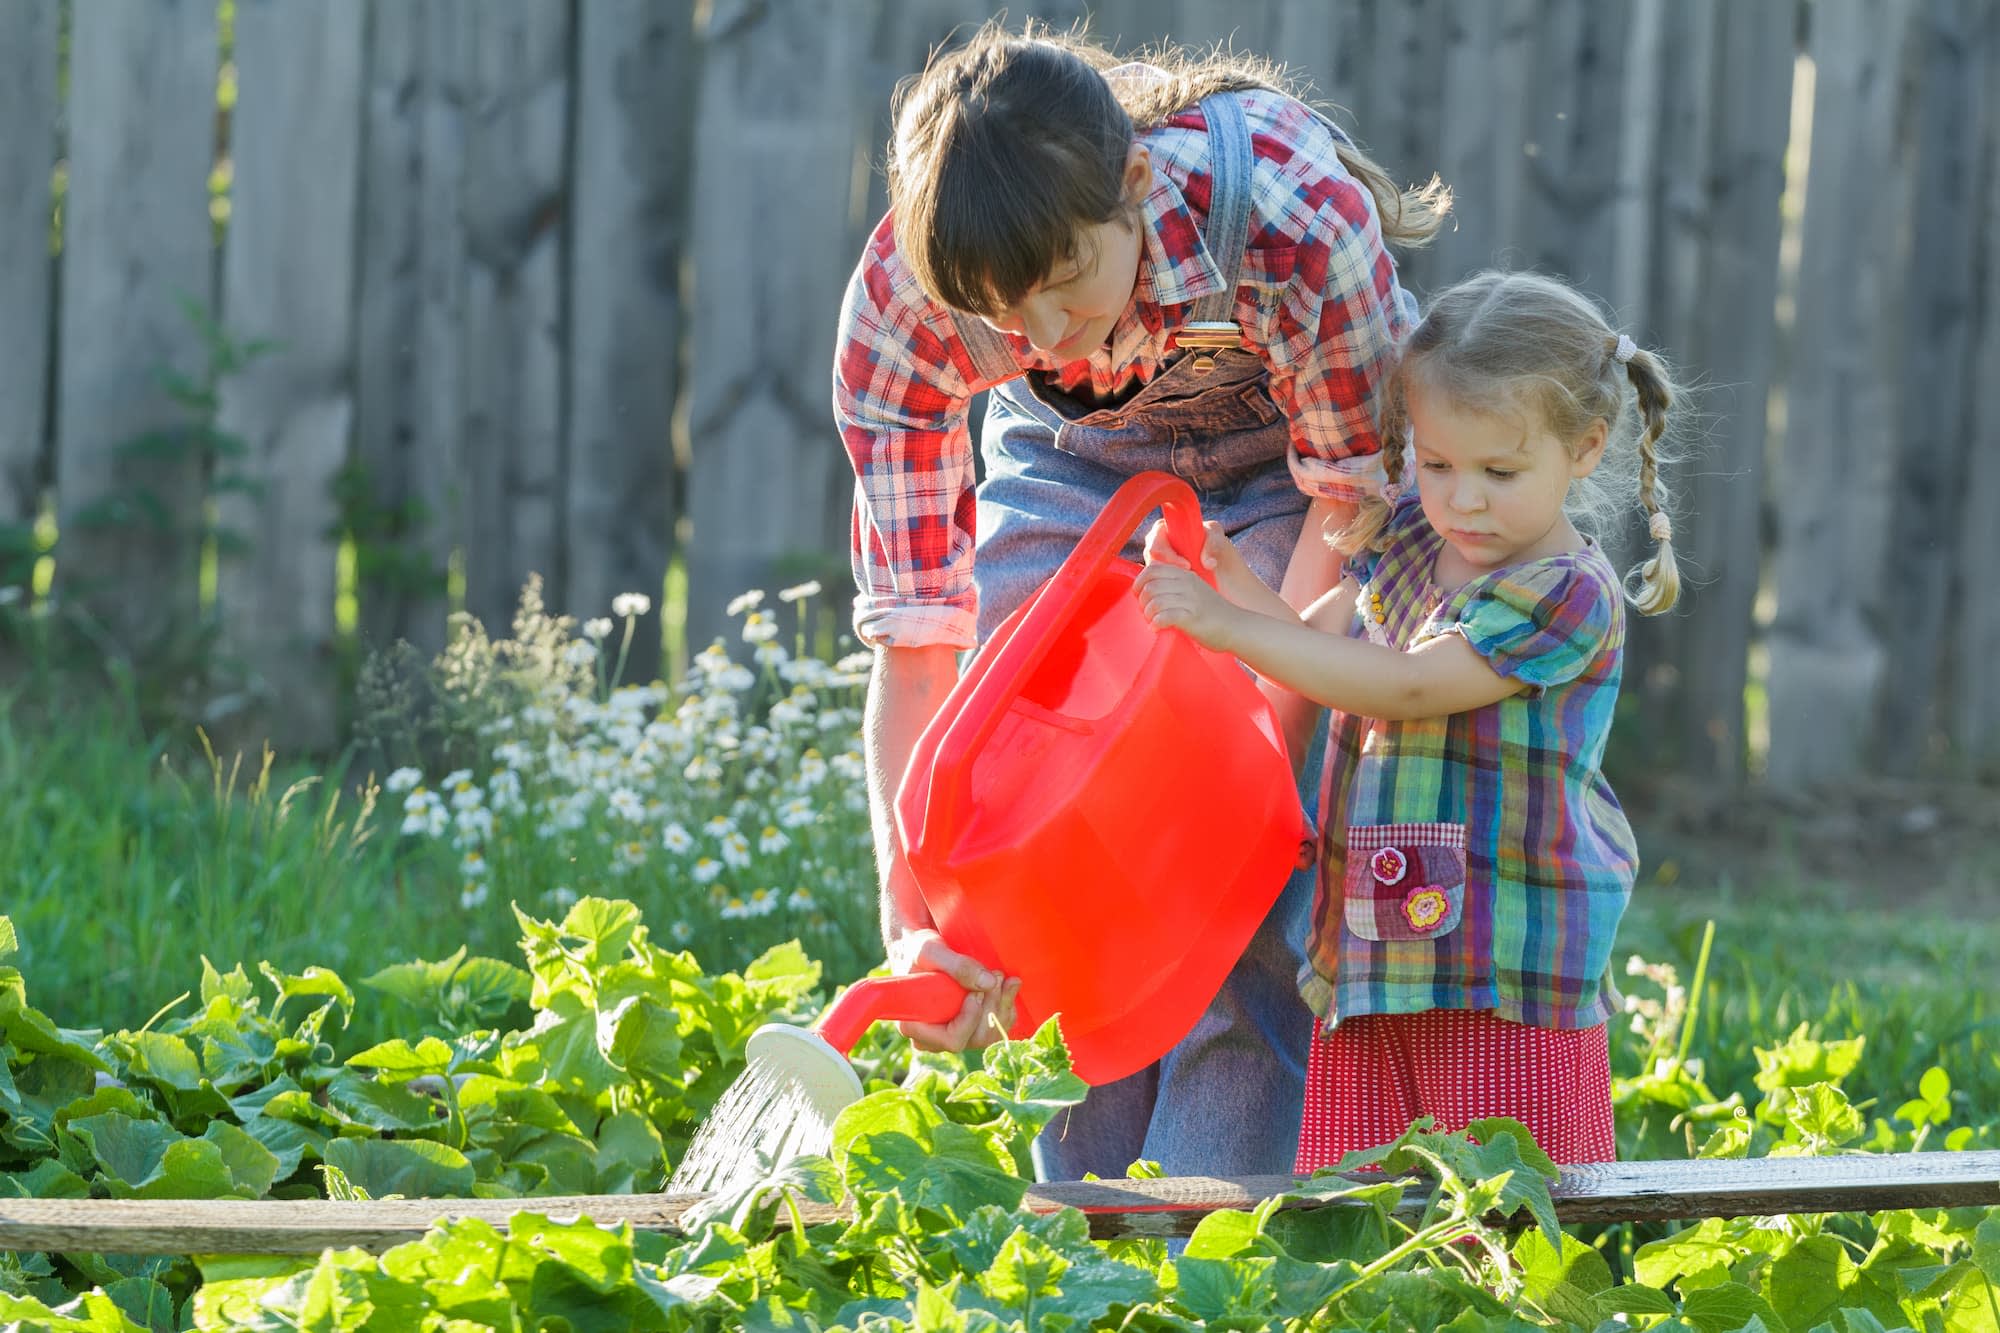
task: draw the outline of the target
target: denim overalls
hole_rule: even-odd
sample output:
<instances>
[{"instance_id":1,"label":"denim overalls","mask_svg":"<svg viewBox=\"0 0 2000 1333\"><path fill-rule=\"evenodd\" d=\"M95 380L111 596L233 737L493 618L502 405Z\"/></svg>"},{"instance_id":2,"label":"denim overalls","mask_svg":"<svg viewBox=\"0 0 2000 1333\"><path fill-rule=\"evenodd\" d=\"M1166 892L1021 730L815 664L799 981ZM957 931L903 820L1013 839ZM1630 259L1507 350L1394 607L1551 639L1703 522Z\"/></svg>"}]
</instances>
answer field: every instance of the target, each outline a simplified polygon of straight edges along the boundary
<instances>
[{"instance_id":1,"label":"denim overalls","mask_svg":"<svg viewBox=\"0 0 2000 1333\"><path fill-rule=\"evenodd\" d=\"M1289 425L1266 391L1266 368L1256 353L1234 348L1207 358L1185 353L1128 401L1098 408L1019 371L1006 344L982 321L966 316L958 326L983 380L1008 378L990 391L981 445L987 473L977 492L975 577L981 643L1060 564L1118 486L1131 475L1152 468L1177 474L1197 490L1205 517L1221 522L1252 568L1274 589L1280 582L1300 534L1308 501L1289 476ZM1314 882L1310 871L1295 874L1203 1018L1173 1050L1148 1069L1092 1090L1084 1103L1056 1118L1033 1149L1041 1178L1122 1177L1131 1161L1151 1158L1172 1174L1244 1175L1289 1172L1295 1157L1313 1018L1296 988ZM1225 278L1221 290L1196 304L1194 320L1229 320L1248 226L1252 148L1241 105L1227 93L1203 100L1213 160L1213 195L1203 243ZM1316 804L1324 716L1301 782L1304 801ZM1138 561L1143 528L1124 554Z\"/></svg>"}]
</instances>

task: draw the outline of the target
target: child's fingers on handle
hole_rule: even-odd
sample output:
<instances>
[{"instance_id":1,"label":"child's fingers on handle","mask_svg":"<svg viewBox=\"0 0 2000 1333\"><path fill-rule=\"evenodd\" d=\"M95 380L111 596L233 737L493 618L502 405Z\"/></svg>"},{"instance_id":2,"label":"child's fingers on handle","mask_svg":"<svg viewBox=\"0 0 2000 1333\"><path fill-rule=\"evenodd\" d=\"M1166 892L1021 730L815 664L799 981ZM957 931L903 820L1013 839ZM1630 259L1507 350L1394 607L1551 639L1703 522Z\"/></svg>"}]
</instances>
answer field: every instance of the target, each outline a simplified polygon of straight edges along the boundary
<instances>
[{"instance_id":1,"label":"child's fingers on handle","mask_svg":"<svg viewBox=\"0 0 2000 1333\"><path fill-rule=\"evenodd\" d=\"M1149 567L1162 565L1171 567L1188 568L1188 561L1172 546L1164 520L1156 520L1148 531L1144 544L1144 560Z\"/></svg>"}]
</instances>

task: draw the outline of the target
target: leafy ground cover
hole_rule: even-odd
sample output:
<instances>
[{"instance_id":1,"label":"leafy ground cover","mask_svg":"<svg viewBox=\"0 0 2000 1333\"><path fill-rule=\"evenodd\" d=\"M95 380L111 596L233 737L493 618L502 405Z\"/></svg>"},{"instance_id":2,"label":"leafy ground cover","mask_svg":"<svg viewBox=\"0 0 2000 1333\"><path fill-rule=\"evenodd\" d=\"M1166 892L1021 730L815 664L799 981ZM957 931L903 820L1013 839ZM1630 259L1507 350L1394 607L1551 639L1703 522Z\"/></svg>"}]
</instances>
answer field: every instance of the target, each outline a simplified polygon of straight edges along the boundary
<instances>
[{"instance_id":1,"label":"leafy ground cover","mask_svg":"<svg viewBox=\"0 0 2000 1333\"><path fill-rule=\"evenodd\" d=\"M776 1164L763 1180L711 1203L682 1236L643 1235L522 1213L503 1232L476 1221L444 1227L379 1257L356 1251L296 1260L25 1256L0 1262L0 1319L46 1329L840 1328L971 1330L1280 1328L1485 1329L1648 1327L1666 1330L1992 1328L2000 1310L2000 1209L1709 1222L1606 1249L1556 1227L1546 1188L1554 1170L1517 1125L1491 1121L1450 1136L1415 1127L1396 1145L1347 1161L1417 1175L1377 1180L1318 1177L1298 1194L1345 1205L1300 1213L1265 1204L1208 1218L1182 1250L1154 1241L1094 1242L1080 1213L1023 1213L1029 1137L1082 1091L1053 1028L973 1058L914 1056L878 1031L859 1057L872 1093L839 1118L832 1154ZM66 1197L516 1196L657 1188L695 1124L742 1066L742 1042L762 1020L809 1015L824 996L819 969L791 944L736 975L704 976L688 955L655 944L631 903L590 898L557 920L520 917L522 965L465 957L385 968L354 987L324 968L251 977L204 966L198 1007L137 1030L97 1033L64 1028L32 1005L9 923L0 927L0 1194ZM1644 1077L1619 1082L1621 1129L1680 1101L1706 1155L1992 1145L2000 1122L1968 1120L1943 1070L1928 1073L1898 1107L1858 1108L1841 1086L1866 1059L1865 1043L1792 1035L1759 1050L1755 1095L1699 1089L1702 1069L1665 999L1633 1035L1664 1048ZM324 1038L377 994L406 1007L407 1034L340 1059ZM849 1204L850 1221L795 1225L806 1201ZM1519 1235L1488 1230L1479 1219L1496 1209L1521 1215ZM534 1014L527 1026L492 1025L520 1001Z\"/></svg>"}]
</instances>

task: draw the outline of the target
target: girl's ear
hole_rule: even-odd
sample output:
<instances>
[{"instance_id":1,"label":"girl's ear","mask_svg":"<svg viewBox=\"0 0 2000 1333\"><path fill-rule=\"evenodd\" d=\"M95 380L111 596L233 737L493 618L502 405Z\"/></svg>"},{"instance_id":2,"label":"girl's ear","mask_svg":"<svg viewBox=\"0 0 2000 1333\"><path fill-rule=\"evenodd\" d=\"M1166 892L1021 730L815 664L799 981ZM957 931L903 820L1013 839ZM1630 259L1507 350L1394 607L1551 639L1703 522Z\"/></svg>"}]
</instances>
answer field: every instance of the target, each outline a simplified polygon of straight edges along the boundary
<instances>
[{"instance_id":1,"label":"girl's ear","mask_svg":"<svg viewBox=\"0 0 2000 1333\"><path fill-rule=\"evenodd\" d=\"M1571 458L1570 472L1573 478L1581 478L1591 474L1601 461L1608 438L1609 425L1602 417L1593 420L1570 450Z\"/></svg>"},{"instance_id":2,"label":"girl's ear","mask_svg":"<svg viewBox=\"0 0 2000 1333\"><path fill-rule=\"evenodd\" d=\"M1152 172L1149 149L1135 141L1129 151L1122 179L1122 194L1127 204L1136 208L1151 191Z\"/></svg>"}]
</instances>

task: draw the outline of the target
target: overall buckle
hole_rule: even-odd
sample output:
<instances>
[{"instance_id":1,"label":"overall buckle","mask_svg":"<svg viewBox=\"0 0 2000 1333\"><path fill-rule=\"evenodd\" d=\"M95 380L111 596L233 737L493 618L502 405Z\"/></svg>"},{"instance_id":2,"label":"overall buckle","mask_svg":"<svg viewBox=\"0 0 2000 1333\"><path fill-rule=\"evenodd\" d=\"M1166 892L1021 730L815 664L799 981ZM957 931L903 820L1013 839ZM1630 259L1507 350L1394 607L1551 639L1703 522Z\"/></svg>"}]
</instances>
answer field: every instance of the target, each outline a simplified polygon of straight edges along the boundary
<instances>
[{"instance_id":1,"label":"overall buckle","mask_svg":"<svg viewBox=\"0 0 2000 1333\"><path fill-rule=\"evenodd\" d=\"M1192 363L1198 373L1205 373L1214 367L1216 351L1236 349L1243 345L1242 330L1237 323L1230 321L1190 321L1174 333L1174 347L1195 352Z\"/></svg>"}]
</instances>

